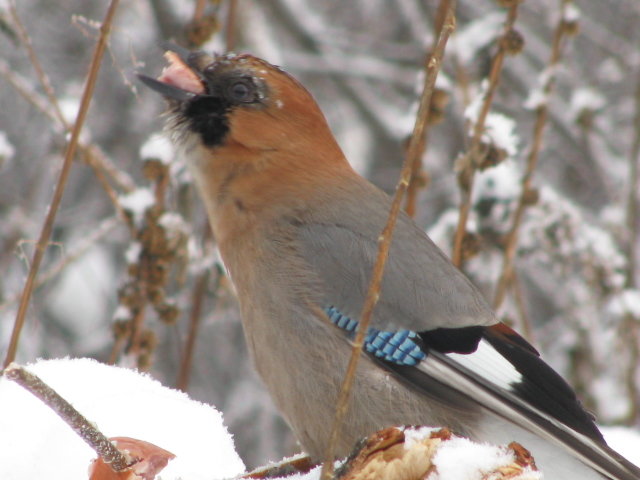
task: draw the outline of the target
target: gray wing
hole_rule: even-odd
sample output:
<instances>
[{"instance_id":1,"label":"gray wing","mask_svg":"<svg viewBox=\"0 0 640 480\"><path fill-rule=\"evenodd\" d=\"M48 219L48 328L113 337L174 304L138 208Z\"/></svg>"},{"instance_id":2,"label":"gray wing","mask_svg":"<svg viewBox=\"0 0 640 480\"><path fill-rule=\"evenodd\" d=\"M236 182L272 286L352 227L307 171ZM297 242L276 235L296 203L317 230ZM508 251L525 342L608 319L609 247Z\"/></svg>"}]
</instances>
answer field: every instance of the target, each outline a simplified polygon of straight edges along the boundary
<instances>
[{"instance_id":1,"label":"gray wing","mask_svg":"<svg viewBox=\"0 0 640 480\"><path fill-rule=\"evenodd\" d=\"M398 218L384 275L380 299L374 311L372 326L379 329L407 329L416 331L496 324L495 316L479 292L419 227L403 212ZM390 206L390 197L369 184L361 196L350 195L351 200L324 204L323 215L308 219L300 225L298 238L301 254L319 278L327 307L333 306L352 318L360 318L378 248L378 238L386 222ZM360 204L351 203L360 199Z\"/></svg>"}]
</instances>

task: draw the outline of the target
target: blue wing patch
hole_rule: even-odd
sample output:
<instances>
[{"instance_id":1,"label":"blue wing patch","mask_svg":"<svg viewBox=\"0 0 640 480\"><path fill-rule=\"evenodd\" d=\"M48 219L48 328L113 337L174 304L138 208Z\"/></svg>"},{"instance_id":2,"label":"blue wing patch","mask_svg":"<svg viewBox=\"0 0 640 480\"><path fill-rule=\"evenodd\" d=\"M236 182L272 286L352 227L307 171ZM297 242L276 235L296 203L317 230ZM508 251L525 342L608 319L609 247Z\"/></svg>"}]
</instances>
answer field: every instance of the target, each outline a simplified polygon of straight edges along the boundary
<instances>
[{"instance_id":1,"label":"blue wing patch","mask_svg":"<svg viewBox=\"0 0 640 480\"><path fill-rule=\"evenodd\" d=\"M364 342L364 347L367 352L381 359L398 365L409 366L414 366L427 356L416 341L418 337L415 332L408 330L401 330L394 332L383 331L370 327L367 332ZM324 310L333 324L347 332L352 339L357 329L358 322L344 315L332 305Z\"/></svg>"}]
</instances>

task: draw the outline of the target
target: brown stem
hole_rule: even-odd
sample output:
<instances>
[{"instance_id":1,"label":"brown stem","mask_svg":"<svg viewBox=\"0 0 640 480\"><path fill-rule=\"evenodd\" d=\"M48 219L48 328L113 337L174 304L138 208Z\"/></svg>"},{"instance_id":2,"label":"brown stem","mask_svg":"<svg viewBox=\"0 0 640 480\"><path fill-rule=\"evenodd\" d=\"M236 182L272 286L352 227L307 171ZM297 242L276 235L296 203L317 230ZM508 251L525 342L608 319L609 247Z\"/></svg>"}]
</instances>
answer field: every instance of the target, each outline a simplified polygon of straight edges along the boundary
<instances>
[{"instance_id":1,"label":"brown stem","mask_svg":"<svg viewBox=\"0 0 640 480\"><path fill-rule=\"evenodd\" d=\"M205 269L197 278L194 286L191 303L192 307L189 322L189 330L185 346L184 354L182 358L177 383L177 388L186 392L189 383L191 370L195 348L195 344L199 329L202 312L202 307L205 296L207 283L209 279L209 269ZM207 222L205 228L205 234L203 239L203 243L207 241L212 234ZM215 281L214 292L217 292L220 285L221 275L218 273Z\"/></svg>"},{"instance_id":2,"label":"brown stem","mask_svg":"<svg viewBox=\"0 0 640 480\"><path fill-rule=\"evenodd\" d=\"M512 288L517 310L519 315L519 323L518 328L529 342L535 343L535 340L532 326L527 311L525 303L522 285L520 278L517 274L514 274L513 279Z\"/></svg>"},{"instance_id":3,"label":"brown stem","mask_svg":"<svg viewBox=\"0 0 640 480\"><path fill-rule=\"evenodd\" d=\"M481 140L487 118L500 77L506 52L506 43L501 39L498 43L498 49L492 61L488 87L484 97L478 117L473 127L473 134L469 148L462 158L464 159L460 167L459 178L459 183L462 196L457 226L454 238L452 261L457 267L461 267L463 260L463 242L466 232L467 221L472 207L471 203L475 171L481 159ZM508 11L507 18L504 25L502 39L511 32L517 18L519 2L514 2Z\"/></svg>"},{"instance_id":4,"label":"brown stem","mask_svg":"<svg viewBox=\"0 0 640 480\"><path fill-rule=\"evenodd\" d=\"M233 51L236 46L237 34L237 14L238 0L229 0L226 22L225 37L225 47L227 52Z\"/></svg>"},{"instance_id":5,"label":"brown stem","mask_svg":"<svg viewBox=\"0 0 640 480\"><path fill-rule=\"evenodd\" d=\"M16 382L42 401L67 423L100 457L106 463L117 473L128 468L130 464L124 454L117 449L106 436L102 433L78 411L54 390L46 384L38 377L15 363L10 363L4 371L4 377Z\"/></svg>"},{"instance_id":6,"label":"brown stem","mask_svg":"<svg viewBox=\"0 0 640 480\"><path fill-rule=\"evenodd\" d=\"M638 171L640 159L640 76L639 74L635 94L634 137L629 158L629 172L630 182L627 201L626 223L628 232L627 247L627 260L628 264L626 273L625 288L632 289L636 287L636 278L638 227ZM622 327L627 334L624 338L629 347L630 358L625 376L625 380L630 400L631 408L627 419L630 424L636 424L640 418L640 404L637 400L640 388L637 379L637 373L640 366L640 330L638 326L638 320L629 313L625 317Z\"/></svg>"},{"instance_id":7,"label":"brown stem","mask_svg":"<svg viewBox=\"0 0 640 480\"><path fill-rule=\"evenodd\" d=\"M510 229L506 236L502 270L497 285L493 303L494 309L498 309L504 300L508 286L512 278L513 263L517 246L518 233L530 196L532 179L536 166L542 144L543 135L548 115L548 99L555 86L555 76L554 71L561 57L563 40L567 33L563 14L567 5L573 0L562 0L561 9L561 15L554 33L551 55L547 68L549 73L543 86L543 93L545 100L536 110L536 116L533 135L533 141L527 159L525 172L521 180L522 187Z\"/></svg>"},{"instance_id":8,"label":"brown stem","mask_svg":"<svg viewBox=\"0 0 640 480\"><path fill-rule=\"evenodd\" d=\"M635 272L637 260L637 250L636 246L638 238L638 185L639 181L638 170L638 164L640 161L640 74L638 77L635 94L634 138L629 157L629 174L630 182L627 199L626 223L628 232L627 252L628 264L626 279L626 285L629 289L635 286Z\"/></svg>"},{"instance_id":9,"label":"brown stem","mask_svg":"<svg viewBox=\"0 0 640 480\"><path fill-rule=\"evenodd\" d=\"M424 134L429 116L431 99L437 75L440 69L447 40L455 28L455 0L450 0L450 5L436 45L426 65L425 81L414 128L394 196L387 222L378 240L379 248L363 309L356 337L353 344L352 352L341 388L336 407L336 414L333 422L329 441L324 456L325 461L322 468L321 475L321 480L329 480L333 473L333 463L337 443L343 418L347 410L350 392L354 380L358 361L362 351L364 339L375 306L379 297L383 274L391 242L392 235L401 206L402 199L409 183L412 165L416 157L420 155L420 144Z\"/></svg>"},{"instance_id":10,"label":"brown stem","mask_svg":"<svg viewBox=\"0 0 640 480\"><path fill-rule=\"evenodd\" d=\"M77 118L71 133L71 137L66 150L62 167L49 210L34 252L30 268L15 321L9 346L3 366L9 365L15 358L20 335L25 319L36 276L48 244L57 211L59 207L73 161L79 138L90 104L108 37L119 0L111 0L104 20L100 28L100 35L93 55L81 101Z\"/></svg>"},{"instance_id":11,"label":"brown stem","mask_svg":"<svg viewBox=\"0 0 640 480\"><path fill-rule=\"evenodd\" d=\"M9 13L19 35L20 39L26 50L30 62L34 68L37 76L52 107L56 118L65 128L65 130L69 130L69 126L64 117L57 101L57 99L49 78L42 67L36 54L30 37L19 16L15 5L15 1L9 1Z\"/></svg>"},{"instance_id":12,"label":"brown stem","mask_svg":"<svg viewBox=\"0 0 640 480\"><path fill-rule=\"evenodd\" d=\"M405 212L410 216L414 217L417 210L418 193L420 189L425 187L427 182L425 181L426 177L423 171L422 159L425 153L427 142L427 131L426 128L421 140L419 152L412 163L410 179L406 194ZM438 39L448 11L450 4L449 0L442 0L439 4L434 19L434 44L432 48L435 48Z\"/></svg>"}]
</instances>

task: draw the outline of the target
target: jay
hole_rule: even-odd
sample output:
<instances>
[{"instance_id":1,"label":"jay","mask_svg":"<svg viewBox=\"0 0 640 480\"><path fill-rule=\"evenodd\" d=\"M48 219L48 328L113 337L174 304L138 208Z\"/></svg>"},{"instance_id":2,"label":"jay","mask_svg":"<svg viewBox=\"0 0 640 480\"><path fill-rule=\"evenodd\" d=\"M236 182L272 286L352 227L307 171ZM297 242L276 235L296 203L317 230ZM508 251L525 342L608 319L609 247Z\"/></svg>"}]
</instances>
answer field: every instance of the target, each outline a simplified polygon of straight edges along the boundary
<instances>
[{"instance_id":1,"label":"jay","mask_svg":"<svg viewBox=\"0 0 640 480\"><path fill-rule=\"evenodd\" d=\"M311 94L294 78L277 67L248 54L215 56L174 47L166 55L170 63L157 80L140 74L141 81L168 99L167 129L180 154L185 157L203 201L224 263L237 292L246 341L253 361L272 398L306 451L321 461L330 432L335 406L378 249L378 240L389 211L391 198L351 169ZM409 217L401 213L395 229L379 297L365 343L338 444L338 455L345 456L360 438L388 426L406 424L446 426L457 433L479 441L506 443L514 440L529 448L547 479L640 479L640 469L609 448L588 412L583 408L570 386L540 358L536 349L509 327L499 321L476 288Z\"/></svg>"}]
</instances>

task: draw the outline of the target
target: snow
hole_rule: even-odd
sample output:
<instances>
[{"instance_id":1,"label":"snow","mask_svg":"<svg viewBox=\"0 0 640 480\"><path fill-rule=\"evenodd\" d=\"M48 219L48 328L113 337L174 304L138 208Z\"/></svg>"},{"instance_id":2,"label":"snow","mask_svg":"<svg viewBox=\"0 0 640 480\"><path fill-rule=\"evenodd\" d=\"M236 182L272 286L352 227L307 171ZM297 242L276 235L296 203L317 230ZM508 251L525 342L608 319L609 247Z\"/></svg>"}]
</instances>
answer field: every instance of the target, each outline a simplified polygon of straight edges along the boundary
<instances>
[{"instance_id":1,"label":"snow","mask_svg":"<svg viewBox=\"0 0 640 480\"><path fill-rule=\"evenodd\" d=\"M123 195L118 198L121 207L126 211L131 213L134 223L137 227L141 226L144 219L144 214L155 202L155 198L152 192L147 188L139 188L131 192Z\"/></svg>"},{"instance_id":2,"label":"snow","mask_svg":"<svg viewBox=\"0 0 640 480\"><path fill-rule=\"evenodd\" d=\"M244 473L244 465L235 451L232 439L222 421L222 416L215 408L192 400L184 393L166 388L150 377L132 370L105 365L89 359L59 359L55 360L40 360L27 368L51 386L109 437L125 436L148 441L177 455L161 473L162 480L184 479L205 480L228 478ZM18 385L2 377L0 381L0 410L5 413L0 418L0 475L3 480L26 480L40 478L51 480L84 479L95 452L48 408L38 399Z\"/></svg>"},{"instance_id":3,"label":"snow","mask_svg":"<svg viewBox=\"0 0 640 480\"><path fill-rule=\"evenodd\" d=\"M142 249L143 248L141 243L137 241L132 241L129 246L125 252L125 258L126 262L130 265L138 263Z\"/></svg>"},{"instance_id":4,"label":"snow","mask_svg":"<svg viewBox=\"0 0 640 480\"><path fill-rule=\"evenodd\" d=\"M460 28L452 38L450 43L450 47L459 59L462 65L468 65L476 56L478 52L490 44L500 34L502 25L504 21L504 12L496 11L470 22L465 26Z\"/></svg>"},{"instance_id":5,"label":"snow","mask_svg":"<svg viewBox=\"0 0 640 480\"><path fill-rule=\"evenodd\" d=\"M15 150L13 146L9 141L4 131L0 131L0 168L11 160L15 154Z\"/></svg>"},{"instance_id":6,"label":"snow","mask_svg":"<svg viewBox=\"0 0 640 480\"><path fill-rule=\"evenodd\" d=\"M581 13L579 9L573 2L568 2L570 3L565 3L565 7L563 13L563 20L568 23L575 23L580 19Z\"/></svg>"},{"instance_id":7,"label":"snow","mask_svg":"<svg viewBox=\"0 0 640 480\"><path fill-rule=\"evenodd\" d=\"M590 111L594 112L603 108L606 103L605 98L599 93L591 88L583 87L575 90L571 98L570 107L570 111L572 118L576 119L581 114L586 111Z\"/></svg>"},{"instance_id":8,"label":"snow","mask_svg":"<svg viewBox=\"0 0 640 480\"><path fill-rule=\"evenodd\" d=\"M489 198L493 199L510 200L516 199L520 194L521 189L520 174L519 169L515 162L508 160L493 167L489 168L477 173L475 179L473 193L473 202L475 203L481 199Z\"/></svg>"},{"instance_id":9,"label":"snow","mask_svg":"<svg viewBox=\"0 0 640 480\"><path fill-rule=\"evenodd\" d=\"M155 159L166 165L171 163L175 154L173 145L166 136L160 133L154 133L149 138L141 147L139 151L140 158L144 160L151 159Z\"/></svg>"},{"instance_id":10,"label":"snow","mask_svg":"<svg viewBox=\"0 0 640 480\"><path fill-rule=\"evenodd\" d=\"M603 427L601 430L609 446L622 455L628 460L636 465L640 466L640 431L625 427Z\"/></svg>"},{"instance_id":11,"label":"snow","mask_svg":"<svg viewBox=\"0 0 640 480\"><path fill-rule=\"evenodd\" d=\"M158 220L159 225L163 227L167 231L168 235L173 236L180 235L189 231L189 227L187 223L181 215L177 213L173 212L164 212Z\"/></svg>"},{"instance_id":12,"label":"snow","mask_svg":"<svg viewBox=\"0 0 640 480\"><path fill-rule=\"evenodd\" d=\"M485 143L489 143L506 152L508 156L513 157L517 152L519 139L515 132L516 128L516 124L514 120L502 114L494 112L489 112L485 120L484 132L482 136ZM471 135L473 131L473 127L477 122L484 99L487 85L485 84L466 109L464 114L471 124Z\"/></svg>"},{"instance_id":13,"label":"snow","mask_svg":"<svg viewBox=\"0 0 640 480\"><path fill-rule=\"evenodd\" d=\"M541 88L534 88L529 94L523 104L523 107L528 110L536 110L541 107L545 105L548 101L548 97Z\"/></svg>"},{"instance_id":14,"label":"snow","mask_svg":"<svg viewBox=\"0 0 640 480\"><path fill-rule=\"evenodd\" d=\"M483 474L492 471L502 466L512 464L515 460L515 456L507 449L487 444L475 443L465 438L455 437L443 443L435 455L433 460L438 473L428 476L429 480L481 480L487 477ZM542 475L538 472L531 471L527 476L519 475L518 479L542 480Z\"/></svg>"},{"instance_id":15,"label":"snow","mask_svg":"<svg viewBox=\"0 0 640 480\"><path fill-rule=\"evenodd\" d=\"M611 315L621 318L629 314L636 319L640 319L640 292L636 289L627 289L622 291L611 299L608 305L608 310Z\"/></svg>"},{"instance_id":16,"label":"snow","mask_svg":"<svg viewBox=\"0 0 640 480\"><path fill-rule=\"evenodd\" d=\"M222 416L215 408L190 399L186 394L165 387L147 375L131 370L102 364L90 359L38 360L26 368L47 383L66 399L108 437L125 436L150 442L176 455L158 477L164 480L211 480L236 477L244 472L244 465L235 450L232 439L222 422ZM0 415L0 475L3 480L26 480L36 478L51 480L84 479L95 454L75 433L38 399L15 383L0 376L0 410L11 414ZM508 447L478 443L454 435L438 445L433 461L435 467L428 476L428 480L482 480L490 472L513 463L516 457ZM640 432L618 427L602 429L612 447L634 462L640 463ZM429 427L401 427L405 436L404 450L410 451L437 429ZM287 476L287 480L318 480L320 471L318 466L308 473ZM541 473L526 469L516 477L520 480L541 480Z\"/></svg>"}]
</instances>

